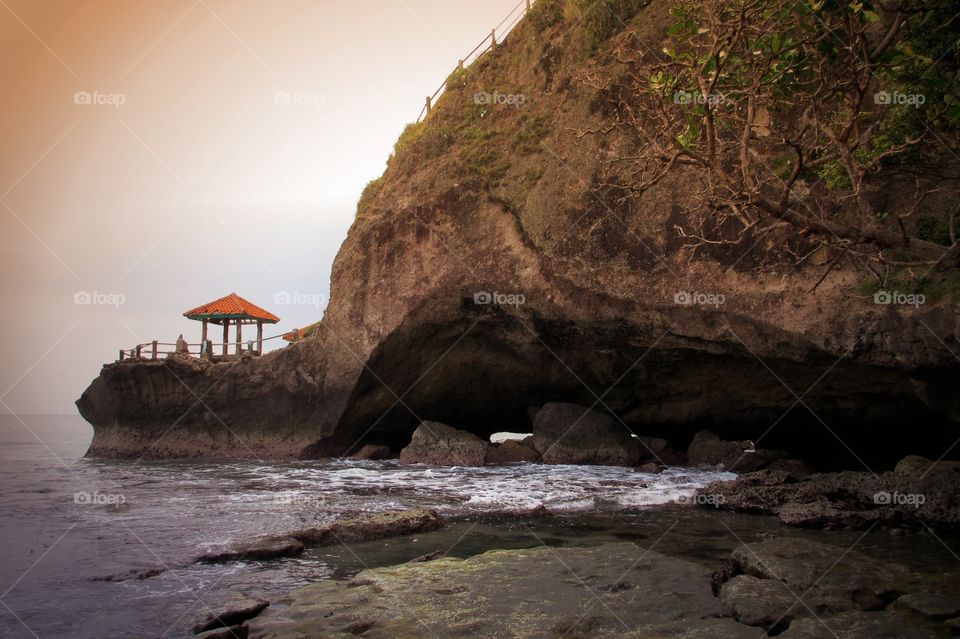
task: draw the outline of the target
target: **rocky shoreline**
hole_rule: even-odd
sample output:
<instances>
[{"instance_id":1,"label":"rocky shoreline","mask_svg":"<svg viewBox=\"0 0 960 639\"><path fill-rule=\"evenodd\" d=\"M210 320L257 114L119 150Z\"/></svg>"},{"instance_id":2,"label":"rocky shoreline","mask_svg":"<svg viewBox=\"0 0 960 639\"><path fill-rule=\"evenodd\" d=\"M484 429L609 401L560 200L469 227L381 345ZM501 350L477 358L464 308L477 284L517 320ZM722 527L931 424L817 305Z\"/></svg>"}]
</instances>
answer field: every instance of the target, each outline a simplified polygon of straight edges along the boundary
<instances>
[{"instance_id":1,"label":"rocky shoreline","mask_svg":"<svg viewBox=\"0 0 960 639\"><path fill-rule=\"evenodd\" d=\"M711 566L658 552L655 548L624 542L572 548L543 546L525 550L493 550L459 560L436 552L408 563L364 570L347 580L327 580L303 587L267 603L255 597L239 596L198 622L195 628L201 637L244 637L271 638L364 636L369 638L460 637L505 637L557 639L564 637L692 637L737 639L769 634L796 639L934 638L951 636L960 627L960 572L946 569L934 578L894 562L880 562L850 548L802 539L776 537L741 544L724 560Z\"/></svg>"}]
</instances>

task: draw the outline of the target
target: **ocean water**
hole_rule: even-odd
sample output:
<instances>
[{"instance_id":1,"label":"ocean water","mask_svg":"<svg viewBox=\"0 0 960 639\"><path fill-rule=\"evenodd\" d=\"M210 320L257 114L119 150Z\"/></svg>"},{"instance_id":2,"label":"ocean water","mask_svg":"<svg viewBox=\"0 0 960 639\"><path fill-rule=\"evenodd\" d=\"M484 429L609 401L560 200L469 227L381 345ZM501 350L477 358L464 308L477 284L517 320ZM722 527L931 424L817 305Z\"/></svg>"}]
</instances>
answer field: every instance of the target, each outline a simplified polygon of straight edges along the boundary
<instances>
[{"instance_id":1,"label":"ocean water","mask_svg":"<svg viewBox=\"0 0 960 639\"><path fill-rule=\"evenodd\" d=\"M960 548L956 537L920 535L894 537L881 529L870 533L809 531L787 528L772 518L740 515L680 503L709 481L734 477L730 473L675 468L655 476L624 468L523 465L482 468L402 467L395 462L117 461L83 459L93 431L78 417L0 417L0 638L188 637L192 624L232 592L271 598L317 580L348 578L365 568L400 563L437 550L462 558L494 548L589 545L625 540L713 567L737 545L775 534L811 537L933 572L960 569L960 559L949 548ZM196 555L244 538L330 521L339 517L414 507L433 507L451 519L448 527L428 533L349 545L311 548L300 557L268 562L247 561L224 565L194 565ZM159 576L114 582L100 579L158 567L166 568Z\"/></svg>"},{"instance_id":2,"label":"ocean water","mask_svg":"<svg viewBox=\"0 0 960 639\"><path fill-rule=\"evenodd\" d=\"M372 565L403 561L439 548L457 554L481 552L492 547L539 545L538 536L559 544L557 531L581 528L581 515L622 513L682 499L707 482L733 475L671 468L660 476L619 468L523 465L474 469L402 466L393 461L371 462L327 461L262 463L254 461L116 461L83 459L93 431L80 417L1 416L0 421L0 542L4 559L0 567L0 637L185 637L192 622L226 593L238 590L268 597L320 579L336 578ZM457 522L448 530L423 542L407 538L348 549L315 549L301 557L277 562L243 562L222 566L197 566L190 560L200 553L248 537L335 520L339 517L416 507L433 507ZM157 577L113 582L98 579L156 567L168 568ZM539 509L533 534L515 534L524 514ZM545 525L542 509L560 518ZM461 537L458 543L448 543L451 536ZM497 521L509 515L510 524Z\"/></svg>"}]
</instances>

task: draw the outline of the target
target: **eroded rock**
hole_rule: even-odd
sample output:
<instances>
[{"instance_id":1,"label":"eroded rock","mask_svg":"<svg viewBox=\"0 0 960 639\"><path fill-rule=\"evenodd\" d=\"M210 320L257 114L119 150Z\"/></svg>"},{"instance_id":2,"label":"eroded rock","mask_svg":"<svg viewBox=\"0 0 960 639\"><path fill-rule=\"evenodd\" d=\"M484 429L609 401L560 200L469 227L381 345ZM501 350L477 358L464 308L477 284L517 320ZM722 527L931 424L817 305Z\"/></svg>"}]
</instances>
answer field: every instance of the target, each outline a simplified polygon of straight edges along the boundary
<instances>
[{"instance_id":1,"label":"eroded rock","mask_svg":"<svg viewBox=\"0 0 960 639\"><path fill-rule=\"evenodd\" d=\"M489 443L470 433L437 422L423 421L414 433L411 442L400 452L400 462L404 464L420 463L447 466L483 466L486 462Z\"/></svg>"},{"instance_id":2,"label":"eroded rock","mask_svg":"<svg viewBox=\"0 0 960 639\"><path fill-rule=\"evenodd\" d=\"M640 461L640 446L628 429L608 416L575 404L563 403L548 403L536 413L533 428L534 446L541 454L543 462L549 464L575 464L620 465L624 466L635 465Z\"/></svg>"},{"instance_id":3,"label":"eroded rock","mask_svg":"<svg viewBox=\"0 0 960 639\"><path fill-rule=\"evenodd\" d=\"M875 523L898 528L921 528L925 525L933 527L960 528L960 474L949 464L931 466L923 461L917 466L911 460L908 464L902 463L899 471L877 474L863 472L818 473L806 476L792 472L768 470L744 474L731 481L714 482L700 490L702 494L723 497L716 500L721 508L743 512L776 515L785 523L793 526L862 528Z\"/></svg>"},{"instance_id":4,"label":"eroded rock","mask_svg":"<svg viewBox=\"0 0 960 639\"><path fill-rule=\"evenodd\" d=\"M447 639L465 638L540 637L550 639L565 637L631 638L680 636L719 639L756 638L756 630L721 617L721 606L711 593L709 571L700 565L642 549L628 542L591 548L546 548L489 552L463 560L449 558L364 571L351 584L324 582L301 588L251 623L251 637L281 639L291 637L361 634L368 639L400 639L435 635Z\"/></svg>"},{"instance_id":5,"label":"eroded rock","mask_svg":"<svg viewBox=\"0 0 960 639\"><path fill-rule=\"evenodd\" d=\"M413 510L374 514L363 517L342 519L334 523L276 534L241 543L229 549L208 552L198 557L195 562L206 563L218 563L241 560L273 559L301 554L307 545L327 545L371 540L433 530L445 526L446 520L435 511L428 509L411 509Z\"/></svg>"},{"instance_id":6,"label":"eroded rock","mask_svg":"<svg viewBox=\"0 0 960 639\"><path fill-rule=\"evenodd\" d=\"M818 618L804 618L793 621L788 629L778 636L783 639L944 639L951 635L943 629L915 618L887 612L874 612L852 611L834 616Z\"/></svg>"},{"instance_id":7,"label":"eroded rock","mask_svg":"<svg viewBox=\"0 0 960 639\"><path fill-rule=\"evenodd\" d=\"M210 611L192 627L195 634L218 629L229 629L257 616L270 605L270 602L259 598L243 595L239 593L217 604L217 607Z\"/></svg>"},{"instance_id":8,"label":"eroded rock","mask_svg":"<svg viewBox=\"0 0 960 639\"><path fill-rule=\"evenodd\" d=\"M521 442L513 440L507 440L498 444L491 444L488 450L486 461L487 465L498 465L523 462L535 462L539 460L539 452Z\"/></svg>"}]
</instances>

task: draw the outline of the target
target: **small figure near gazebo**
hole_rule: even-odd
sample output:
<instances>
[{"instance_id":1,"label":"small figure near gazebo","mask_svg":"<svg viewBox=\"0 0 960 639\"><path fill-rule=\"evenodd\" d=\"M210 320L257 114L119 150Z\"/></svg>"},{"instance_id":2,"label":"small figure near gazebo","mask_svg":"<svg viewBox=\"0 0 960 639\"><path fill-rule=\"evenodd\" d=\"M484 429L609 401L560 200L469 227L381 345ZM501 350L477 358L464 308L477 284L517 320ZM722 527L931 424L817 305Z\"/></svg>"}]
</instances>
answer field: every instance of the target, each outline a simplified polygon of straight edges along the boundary
<instances>
[{"instance_id":1,"label":"small figure near gazebo","mask_svg":"<svg viewBox=\"0 0 960 639\"><path fill-rule=\"evenodd\" d=\"M201 356L212 356L212 343L208 338L208 328L210 323L223 326L222 355L227 355L229 346L229 329L232 323L236 328L236 351L239 356L243 351L242 326L256 324L257 332L255 355L263 355L263 324L276 324L281 319L260 307L255 305L234 293L185 312L184 316L190 319L202 322L202 337Z\"/></svg>"}]
</instances>

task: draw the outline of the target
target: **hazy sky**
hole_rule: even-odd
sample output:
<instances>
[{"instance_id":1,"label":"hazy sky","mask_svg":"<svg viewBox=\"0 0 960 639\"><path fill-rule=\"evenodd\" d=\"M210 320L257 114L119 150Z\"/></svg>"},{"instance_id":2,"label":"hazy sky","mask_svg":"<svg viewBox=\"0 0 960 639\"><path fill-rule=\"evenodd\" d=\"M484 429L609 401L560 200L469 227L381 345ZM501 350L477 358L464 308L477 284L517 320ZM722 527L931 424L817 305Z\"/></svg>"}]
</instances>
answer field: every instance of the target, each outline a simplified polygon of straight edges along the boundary
<instances>
[{"instance_id":1,"label":"hazy sky","mask_svg":"<svg viewBox=\"0 0 960 639\"><path fill-rule=\"evenodd\" d=\"M281 325L265 328L267 336L315 321L322 313L332 262L353 218L356 201L366 182L380 175L396 137L460 59L512 9L518 0L0 0L0 140L0 290L5 311L0 316L0 413L76 412L72 403L118 350L151 340L172 341L182 332L191 342L199 341L200 324L181 317L185 310L234 291L282 317ZM277 294L299 294L300 304L277 304ZM79 292L98 293L93 304L74 303Z\"/></svg>"}]
</instances>

